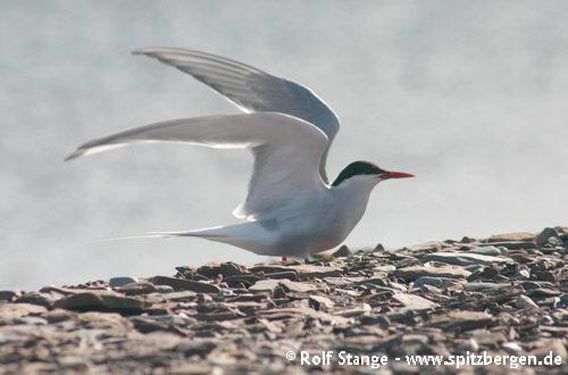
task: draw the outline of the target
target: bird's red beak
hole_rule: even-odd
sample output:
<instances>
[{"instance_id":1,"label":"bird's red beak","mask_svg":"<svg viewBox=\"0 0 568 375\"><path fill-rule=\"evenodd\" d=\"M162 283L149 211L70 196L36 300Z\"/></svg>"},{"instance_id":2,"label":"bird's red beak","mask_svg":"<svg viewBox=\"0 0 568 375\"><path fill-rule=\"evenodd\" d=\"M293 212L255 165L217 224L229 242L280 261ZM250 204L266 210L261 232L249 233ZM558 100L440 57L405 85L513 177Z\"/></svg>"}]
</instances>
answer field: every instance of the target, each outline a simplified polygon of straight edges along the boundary
<instances>
[{"instance_id":1,"label":"bird's red beak","mask_svg":"<svg viewBox=\"0 0 568 375\"><path fill-rule=\"evenodd\" d=\"M390 179L407 178L411 178L416 176L413 175L408 173L402 172L388 172L384 174L383 173L383 178L386 179Z\"/></svg>"}]
</instances>

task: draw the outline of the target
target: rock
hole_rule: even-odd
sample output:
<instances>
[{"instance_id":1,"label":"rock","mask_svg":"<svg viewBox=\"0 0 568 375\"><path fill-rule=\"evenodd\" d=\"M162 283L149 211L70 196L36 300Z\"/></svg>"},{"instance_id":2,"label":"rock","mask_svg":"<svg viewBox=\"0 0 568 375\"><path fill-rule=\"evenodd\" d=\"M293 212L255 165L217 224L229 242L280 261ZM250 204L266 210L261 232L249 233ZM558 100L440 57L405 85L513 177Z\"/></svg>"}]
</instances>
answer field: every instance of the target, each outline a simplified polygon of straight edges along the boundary
<instances>
[{"instance_id":1,"label":"rock","mask_svg":"<svg viewBox=\"0 0 568 375\"><path fill-rule=\"evenodd\" d=\"M431 241L424 243L420 244L411 246L410 249L413 252L417 253L432 252L439 251L444 247L442 242L436 241Z\"/></svg>"},{"instance_id":2,"label":"rock","mask_svg":"<svg viewBox=\"0 0 568 375\"><path fill-rule=\"evenodd\" d=\"M286 279L278 280L268 279L270 280L261 280L255 283L249 290L260 291L272 291L279 286L284 287L286 291L293 292L297 292L304 293L316 290L316 287L310 284L291 281Z\"/></svg>"},{"instance_id":3,"label":"rock","mask_svg":"<svg viewBox=\"0 0 568 375\"><path fill-rule=\"evenodd\" d=\"M539 289L535 289L531 290L526 294L533 299L539 300L551 297L555 297L560 295L561 293L562 292L556 290L544 288L537 288Z\"/></svg>"},{"instance_id":4,"label":"rock","mask_svg":"<svg viewBox=\"0 0 568 375\"><path fill-rule=\"evenodd\" d=\"M333 256L334 258L347 257L353 254L351 252L349 249L346 245L342 245L338 250L333 253Z\"/></svg>"},{"instance_id":5,"label":"rock","mask_svg":"<svg viewBox=\"0 0 568 375\"><path fill-rule=\"evenodd\" d=\"M144 301L128 297L124 297L109 293L105 293L85 292L86 293L81 293L70 295L55 302L53 307L70 310L79 311L104 311L117 312L125 314L138 314L142 312L147 305Z\"/></svg>"},{"instance_id":6,"label":"rock","mask_svg":"<svg viewBox=\"0 0 568 375\"><path fill-rule=\"evenodd\" d=\"M109 285L113 288L119 288L124 286L128 284L134 283L138 281L136 278L128 277L114 277L109 280Z\"/></svg>"},{"instance_id":7,"label":"rock","mask_svg":"<svg viewBox=\"0 0 568 375\"><path fill-rule=\"evenodd\" d=\"M260 314L268 319L269 321L289 318L302 317L308 317L312 319L320 320L322 323L345 327L352 323L351 319L325 313L321 311L317 311L308 307L302 308L283 308L272 310L268 310L260 311Z\"/></svg>"},{"instance_id":8,"label":"rock","mask_svg":"<svg viewBox=\"0 0 568 375\"><path fill-rule=\"evenodd\" d=\"M515 262L510 258L491 256L471 253L449 252L439 252L422 256L420 260L423 262L432 262L430 261L442 262L448 264L462 266L466 266L478 264L481 265L506 264L514 264Z\"/></svg>"},{"instance_id":9,"label":"rock","mask_svg":"<svg viewBox=\"0 0 568 375\"><path fill-rule=\"evenodd\" d=\"M547 244L550 239L554 238L558 238L559 234L558 233L554 228L547 227L536 236L535 241L538 247L543 247Z\"/></svg>"},{"instance_id":10,"label":"rock","mask_svg":"<svg viewBox=\"0 0 568 375\"><path fill-rule=\"evenodd\" d=\"M502 283L480 282L469 282L471 283L467 283L464 287L464 290L471 292L478 292L490 290L511 289L512 289L512 285L509 283Z\"/></svg>"},{"instance_id":11,"label":"rock","mask_svg":"<svg viewBox=\"0 0 568 375\"><path fill-rule=\"evenodd\" d=\"M458 278L441 277L423 276L419 276L414 282L414 287L420 287L425 285L429 285L434 286L438 288L446 288L465 284L465 280Z\"/></svg>"},{"instance_id":12,"label":"rock","mask_svg":"<svg viewBox=\"0 0 568 375\"><path fill-rule=\"evenodd\" d=\"M59 323L71 320L76 316L76 313L71 311L60 309L54 309L45 314L44 316L49 323Z\"/></svg>"},{"instance_id":13,"label":"rock","mask_svg":"<svg viewBox=\"0 0 568 375\"><path fill-rule=\"evenodd\" d=\"M182 291L178 292L174 292L162 294L162 297L168 300L175 301L192 301L197 300L197 293L190 291Z\"/></svg>"},{"instance_id":14,"label":"rock","mask_svg":"<svg viewBox=\"0 0 568 375\"><path fill-rule=\"evenodd\" d=\"M496 247L501 248L508 250L515 250L536 249L537 246L536 246L535 242L531 241L507 241L505 242L492 242L490 243L491 245ZM502 252L504 254L503 249Z\"/></svg>"},{"instance_id":15,"label":"rock","mask_svg":"<svg viewBox=\"0 0 568 375\"><path fill-rule=\"evenodd\" d=\"M403 279L408 282L413 281L419 278L424 276L435 277L458 278L465 278L472 273L459 267L446 266L436 267L414 266L400 268L391 273L395 276Z\"/></svg>"},{"instance_id":16,"label":"rock","mask_svg":"<svg viewBox=\"0 0 568 375\"><path fill-rule=\"evenodd\" d=\"M258 291L273 291L276 287L280 285L280 280L274 280L270 279L272 280L263 280L257 281L254 285L249 288L249 290Z\"/></svg>"},{"instance_id":17,"label":"rock","mask_svg":"<svg viewBox=\"0 0 568 375\"><path fill-rule=\"evenodd\" d=\"M26 303L44 306L45 307L51 307L56 300L61 299L62 295L55 293L28 292L22 295L15 300L15 302L20 303Z\"/></svg>"},{"instance_id":18,"label":"rock","mask_svg":"<svg viewBox=\"0 0 568 375\"><path fill-rule=\"evenodd\" d=\"M472 253L491 256L500 256L502 252L501 251L500 249L494 246L483 246L479 247L476 247L468 251Z\"/></svg>"},{"instance_id":19,"label":"rock","mask_svg":"<svg viewBox=\"0 0 568 375\"><path fill-rule=\"evenodd\" d=\"M296 270L287 266L271 265L257 265L250 268L249 269L252 273L261 274L271 274L276 273L293 272L297 274Z\"/></svg>"},{"instance_id":20,"label":"rock","mask_svg":"<svg viewBox=\"0 0 568 375\"><path fill-rule=\"evenodd\" d=\"M320 278L337 276L341 275L341 269L337 267L331 266L320 266L308 264L300 264L302 265L290 266L289 268L293 269L299 274L301 278L304 277L310 278L313 277Z\"/></svg>"},{"instance_id":21,"label":"rock","mask_svg":"<svg viewBox=\"0 0 568 375\"><path fill-rule=\"evenodd\" d=\"M420 310L433 309L439 305L429 300L419 296L411 294L405 293L395 293L392 298L399 302L406 308L413 310Z\"/></svg>"},{"instance_id":22,"label":"rock","mask_svg":"<svg viewBox=\"0 0 568 375\"><path fill-rule=\"evenodd\" d=\"M139 295L152 293L156 291L156 286L151 283L143 281L137 281L139 282L134 282L123 285L116 290L124 293L129 296ZM172 290L174 289L170 287Z\"/></svg>"},{"instance_id":23,"label":"rock","mask_svg":"<svg viewBox=\"0 0 568 375\"><path fill-rule=\"evenodd\" d=\"M372 309L370 305L366 303L362 303L364 304L354 305L356 306L350 306L346 308L334 311L333 310L333 315L345 317L358 317L362 315L366 314L372 311Z\"/></svg>"},{"instance_id":24,"label":"rock","mask_svg":"<svg viewBox=\"0 0 568 375\"><path fill-rule=\"evenodd\" d=\"M183 355L187 357L191 357L195 355L203 358L217 347L216 343L212 341L196 341L192 342L186 342L180 344L175 348L177 352L183 353Z\"/></svg>"},{"instance_id":25,"label":"rock","mask_svg":"<svg viewBox=\"0 0 568 375\"><path fill-rule=\"evenodd\" d=\"M451 311L444 315L433 317L430 325L441 328L445 330L454 330L459 332L477 329L486 327L493 322L493 318L488 314L484 312L456 310L455 311Z\"/></svg>"},{"instance_id":26,"label":"rock","mask_svg":"<svg viewBox=\"0 0 568 375\"><path fill-rule=\"evenodd\" d=\"M44 314L48 311L45 307L38 305L23 303L0 303L0 320L10 320L27 316L32 315L37 315Z\"/></svg>"},{"instance_id":27,"label":"rock","mask_svg":"<svg viewBox=\"0 0 568 375\"><path fill-rule=\"evenodd\" d=\"M10 301L20 295L20 293L13 291L7 290L4 290L0 291L0 301Z\"/></svg>"},{"instance_id":28,"label":"rock","mask_svg":"<svg viewBox=\"0 0 568 375\"><path fill-rule=\"evenodd\" d=\"M247 269L243 266L233 262L225 262L223 263L214 263L202 266L197 269L197 273L206 277L210 279L215 279L219 274L225 279L229 277L243 274L248 273Z\"/></svg>"},{"instance_id":29,"label":"rock","mask_svg":"<svg viewBox=\"0 0 568 375\"><path fill-rule=\"evenodd\" d=\"M373 251L371 252L383 252L385 251L385 247L380 243L378 243L375 247Z\"/></svg>"},{"instance_id":30,"label":"rock","mask_svg":"<svg viewBox=\"0 0 568 375\"><path fill-rule=\"evenodd\" d=\"M523 295L519 295L516 299L514 303L515 307L519 308L520 309L538 309L539 307L532 299L527 296Z\"/></svg>"},{"instance_id":31,"label":"rock","mask_svg":"<svg viewBox=\"0 0 568 375\"><path fill-rule=\"evenodd\" d=\"M298 274L294 271L286 271L284 272L280 272L265 274L264 276L269 279L286 279L290 280L295 281L299 280Z\"/></svg>"},{"instance_id":32,"label":"rock","mask_svg":"<svg viewBox=\"0 0 568 375\"><path fill-rule=\"evenodd\" d=\"M498 242L508 242L525 241L530 242L528 241L533 241L535 237L534 234L527 232L515 232L513 233L506 233L494 235L489 238L487 242L493 243Z\"/></svg>"},{"instance_id":33,"label":"rock","mask_svg":"<svg viewBox=\"0 0 568 375\"><path fill-rule=\"evenodd\" d=\"M279 281L279 284L285 288L285 290L289 291L290 292L294 292L305 293L313 291L317 289L317 287L311 284L307 283L296 282L285 279Z\"/></svg>"},{"instance_id":34,"label":"rock","mask_svg":"<svg viewBox=\"0 0 568 375\"><path fill-rule=\"evenodd\" d=\"M155 292L158 293L169 293L174 291L174 288L168 285L155 285Z\"/></svg>"},{"instance_id":35,"label":"rock","mask_svg":"<svg viewBox=\"0 0 568 375\"><path fill-rule=\"evenodd\" d=\"M311 307L317 311L322 311L326 312L333 308L335 305L335 303L327 297L319 295L311 295L309 298L309 303L310 307Z\"/></svg>"},{"instance_id":36,"label":"rock","mask_svg":"<svg viewBox=\"0 0 568 375\"><path fill-rule=\"evenodd\" d=\"M217 286L201 282L176 278L163 276L156 276L149 279L150 282L155 285L167 285L171 287L175 290L189 290L198 293L206 293L217 294L221 293L221 289Z\"/></svg>"},{"instance_id":37,"label":"rock","mask_svg":"<svg viewBox=\"0 0 568 375\"><path fill-rule=\"evenodd\" d=\"M473 238L466 236L464 236L460 241L460 243L468 244L476 242L477 241Z\"/></svg>"},{"instance_id":38,"label":"rock","mask_svg":"<svg viewBox=\"0 0 568 375\"><path fill-rule=\"evenodd\" d=\"M568 308L568 294L563 294L565 295L560 296L556 302L555 302L553 307L556 308L560 308L564 309Z\"/></svg>"}]
</instances>

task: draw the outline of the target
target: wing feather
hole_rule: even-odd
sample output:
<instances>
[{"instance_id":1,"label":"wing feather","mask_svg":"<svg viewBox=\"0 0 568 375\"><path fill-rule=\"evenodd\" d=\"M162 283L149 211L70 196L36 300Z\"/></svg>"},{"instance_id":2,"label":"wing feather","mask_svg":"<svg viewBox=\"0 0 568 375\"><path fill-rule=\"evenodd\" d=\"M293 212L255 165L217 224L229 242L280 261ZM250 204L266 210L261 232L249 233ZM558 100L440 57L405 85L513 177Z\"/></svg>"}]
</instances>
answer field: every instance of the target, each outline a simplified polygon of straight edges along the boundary
<instances>
[{"instance_id":1,"label":"wing feather","mask_svg":"<svg viewBox=\"0 0 568 375\"><path fill-rule=\"evenodd\" d=\"M297 117L310 123L322 130L328 138L328 143L319 166L322 177L327 181L325 170L326 157L329 147L339 128L339 120L328 105L309 89L297 83L271 75L256 68L234 60L199 51L175 48L158 47L135 50L133 54L151 57L190 75L222 95L246 113L259 112L278 112Z\"/></svg>"},{"instance_id":2,"label":"wing feather","mask_svg":"<svg viewBox=\"0 0 568 375\"><path fill-rule=\"evenodd\" d=\"M321 189L325 186L318 171L319 164L328 142L327 136L319 129L311 124L295 117L279 113L263 112L259 113L221 116L210 116L162 122L132 129L88 142L78 147L66 160L138 143L165 142L180 142L216 148L246 148L252 151L255 159L253 173L249 183L248 193L245 201L235 210L235 214L241 217L259 217L283 205L294 196L299 189Z\"/></svg>"}]
</instances>

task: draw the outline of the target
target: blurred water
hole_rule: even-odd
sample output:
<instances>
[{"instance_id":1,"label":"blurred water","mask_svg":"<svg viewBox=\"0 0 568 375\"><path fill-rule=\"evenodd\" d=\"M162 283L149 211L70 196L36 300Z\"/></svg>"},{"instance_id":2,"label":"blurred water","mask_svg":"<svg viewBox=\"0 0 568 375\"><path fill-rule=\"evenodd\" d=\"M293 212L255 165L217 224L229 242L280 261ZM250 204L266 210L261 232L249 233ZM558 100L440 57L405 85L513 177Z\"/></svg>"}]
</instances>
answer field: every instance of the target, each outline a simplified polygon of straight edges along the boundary
<instances>
[{"instance_id":1,"label":"blurred water","mask_svg":"<svg viewBox=\"0 0 568 375\"><path fill-rule=\"evenodd\" d=\"M380 241L390 247L430 240L514 230L537 230L547 225L567 224L568 148L567 108L568 82L568 3L561 1L433 1L286 1L6 1L0 3L0 107L2 114L0 145L0 233L1 237L0 288L28 288L122 275L170 274L176 265L202 263L213 260L257 261L261 258L222 244L180 239L93 243L96 239L148 231L188 229L235 222L230 213L244 194L252 158L241 151L221 151L177 145L138 146L70 163L62 163L63 157L84 141L130 127L173 118L237 112L232 106L187 76L150 60L128 55L131 49L147 46L176 46L203 50L231 57L308 85L324 97L342 118L343 126L332 149L328 166L333 177L352 159L369 159L384 167L416 173L417 179L384 183L374 192L366 216L346 242L353 246L371 246Z\"/></svg>"}]
</instances>

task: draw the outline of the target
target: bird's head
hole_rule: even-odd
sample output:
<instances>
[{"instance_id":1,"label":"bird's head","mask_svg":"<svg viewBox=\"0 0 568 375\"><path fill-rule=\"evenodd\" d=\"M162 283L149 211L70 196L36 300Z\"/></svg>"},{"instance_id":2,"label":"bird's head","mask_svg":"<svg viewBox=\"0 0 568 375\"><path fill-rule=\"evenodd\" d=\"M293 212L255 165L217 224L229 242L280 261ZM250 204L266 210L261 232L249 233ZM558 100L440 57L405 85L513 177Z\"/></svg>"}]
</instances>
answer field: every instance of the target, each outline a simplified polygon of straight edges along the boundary
<instances>
[{"instance_id":1,"label":"bird's head","mask_svg":"<svg viewBox=\"0 0 568 375\"><path fill-rule=\"evenodd\" d=\"M332 184L335 187L347 182L348 181L359 181L363 183L367 182L369 185L373 186L382 181L390 179L407 178L414 177L414 175L408 173L388 171L383 169L372 163L364 161L355 161L344 168Z\"/></svg>"}]
</instances>

